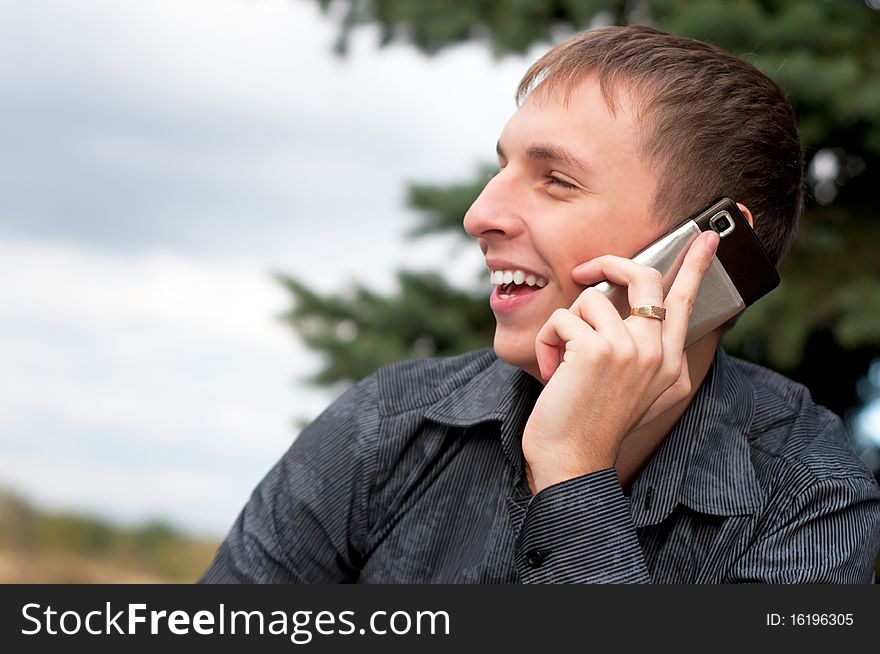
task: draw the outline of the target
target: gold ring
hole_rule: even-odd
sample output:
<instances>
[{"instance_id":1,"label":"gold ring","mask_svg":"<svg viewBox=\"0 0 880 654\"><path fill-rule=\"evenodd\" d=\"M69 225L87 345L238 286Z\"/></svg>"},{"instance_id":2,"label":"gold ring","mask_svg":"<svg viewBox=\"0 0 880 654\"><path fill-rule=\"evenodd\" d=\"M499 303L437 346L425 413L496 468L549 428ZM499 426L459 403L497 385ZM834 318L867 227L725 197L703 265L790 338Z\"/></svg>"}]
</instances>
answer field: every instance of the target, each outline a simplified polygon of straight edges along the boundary
<instances>
[{"instance_id":1,"label":"gold ring","mask_svg":"<svg viewBox=\"0 0 880 654\"><path fill-rule=\"evenodd\" d=\"M632 307L631 311L631 315L639 316L657 319L661 320L665 320L666 314L666 308L654 305L639 305L641 306Z\"/></svg>"}]
</instances>

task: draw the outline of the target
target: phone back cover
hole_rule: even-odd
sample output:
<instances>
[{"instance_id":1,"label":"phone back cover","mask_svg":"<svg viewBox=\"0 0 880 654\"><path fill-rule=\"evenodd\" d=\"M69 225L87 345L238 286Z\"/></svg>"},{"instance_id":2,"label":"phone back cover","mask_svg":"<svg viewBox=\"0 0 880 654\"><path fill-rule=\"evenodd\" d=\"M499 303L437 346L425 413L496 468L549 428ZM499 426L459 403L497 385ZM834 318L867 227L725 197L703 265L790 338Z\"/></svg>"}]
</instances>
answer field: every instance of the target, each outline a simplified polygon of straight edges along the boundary
<instances>
[{"instance_id":1,"label":"phone back cover","mask_svg":"<svg viewBox=\"0 0 880 654\"><path fill-rule=\"evenodd\" d=\"M745 309L746 304L724 268L716 256L703 279L689 324L685 347L689 346ZM636 262L656 269L663 275L664 297L668 292L672 283L682 264L689 246L701 232L697 223L691 220L633 257ZM595 287L610 299L622 317L629 317L631 309L626 288L607 282L601 282Z\"/></svg>"}]
</instances>

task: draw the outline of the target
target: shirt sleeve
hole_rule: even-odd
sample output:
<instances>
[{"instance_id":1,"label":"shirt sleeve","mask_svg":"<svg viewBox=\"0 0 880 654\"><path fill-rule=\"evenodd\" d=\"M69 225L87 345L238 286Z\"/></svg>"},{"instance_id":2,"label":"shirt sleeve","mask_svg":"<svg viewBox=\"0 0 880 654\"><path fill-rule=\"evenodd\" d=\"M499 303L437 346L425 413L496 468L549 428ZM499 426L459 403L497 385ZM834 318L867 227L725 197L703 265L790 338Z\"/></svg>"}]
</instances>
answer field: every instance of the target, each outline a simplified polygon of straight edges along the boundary
<instances>
[{"instance_id":1,"label":"shirt sleeve","mask_svg":"<svg viewBox=\"0 0 880 654\"><path fill-rule=\"evenodd\" d=\"M631 516L629 504L618 481L615 469L609 468L552 485L540 491L529 500L515 539L515 558L517 570L523 583L647 583L651 580Z\"/></svg>"},{"instance_id":2,"label":"shirt sleeve","mask_svg":"<svg viewBox=\"0 0 880 654\"><path fill-rule=\"evenodd\" d=\"M216 553L214 561L200 579L200 583L336 583L356 580L360 564L359 557L368 529L367 521L369 492L375 475L379 413L376 398L376 378L371 376L349 389L300 434L289 449L257 486Z\"/></svg>"},{"instance_id":3,"label":"shirt sleeve","mask_svg":"<svg viewBox=\"0 0 880 654\"><path fill-rule=\"evenodd\" d=\"M786 584L817 583L872 583L880 541L880 490L873 479L860 476L819 479L788 498L782 505L768 507L767 520L743 553L732 566L722 583L763 583ZM515 562L522 583L650 583L651 579L631 516L629 504L620 487L614 469L606 469L553 485L533 496L521 510L512 500L509 505L515 529Z\"/></svg>"},{"instance_id":4,"label":"shirt sleeve","mask_svg":"<svg viewBox=\"0 0 880 654\"><path fill-rule=\"evenodd\" d=\"M874 567L880 545L880 492L874 479L860 476L816 480L803 491L789 498L785 506L779 509L768 527L760 532L746 552L736 561L725 583L763 583L786 584L820 583L825 584L873 583Z\"/></svg>"}]
</instances>

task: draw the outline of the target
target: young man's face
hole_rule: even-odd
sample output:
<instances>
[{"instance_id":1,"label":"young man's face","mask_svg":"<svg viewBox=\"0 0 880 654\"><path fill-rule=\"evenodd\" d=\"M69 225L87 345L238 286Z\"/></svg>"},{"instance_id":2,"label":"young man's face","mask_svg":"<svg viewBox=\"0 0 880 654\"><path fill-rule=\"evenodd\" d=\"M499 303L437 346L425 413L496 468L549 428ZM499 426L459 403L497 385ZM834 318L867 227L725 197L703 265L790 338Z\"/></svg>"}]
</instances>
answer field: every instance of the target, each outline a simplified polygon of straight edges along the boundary
<instances>
[{"instance_id":1,"label":"young man's face","mask_svg":"<svg viewBox=\"0 0 880 654\"><path fill-rule=\"evenodd\" d=\"M638 123L626 94L621 94L615 115L609 110L594 76L590 76L572 93L567 107L561 97L529 97L506 125L499 139L499 172L487 185L464 217L465 230L479 241L490 271L523 271L515 276L513 287L495 286L489 301L497 321L494 345L498 357L540 378L535 356L535 336L556 308L569 308L584 288L572 281L572 268L604 253L630 257L663 234L668 216L653 217L650 206L657 180L637 150Z\"/></svg>"}]
</instances>

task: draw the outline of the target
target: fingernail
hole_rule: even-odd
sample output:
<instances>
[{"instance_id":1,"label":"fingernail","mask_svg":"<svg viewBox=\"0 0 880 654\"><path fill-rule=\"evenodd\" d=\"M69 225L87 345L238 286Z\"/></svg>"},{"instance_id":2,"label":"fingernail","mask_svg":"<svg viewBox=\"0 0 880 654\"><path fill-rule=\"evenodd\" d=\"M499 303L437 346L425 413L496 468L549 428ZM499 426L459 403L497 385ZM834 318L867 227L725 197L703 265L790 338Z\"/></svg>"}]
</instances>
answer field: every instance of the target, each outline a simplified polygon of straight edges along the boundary
<instances>
[{"instance_id":1,"label":"fingernail","mask_svg":"<svg viewBox=\"0 0 880 654\"><path fill-rule=\"evenodd\" d=\"M704 241L706 248L709 253L714 255L717 250L718 246L720 242L720 238L716 232L712 231L707 231L708 235Z\"/></svg>"}]
</instances>

